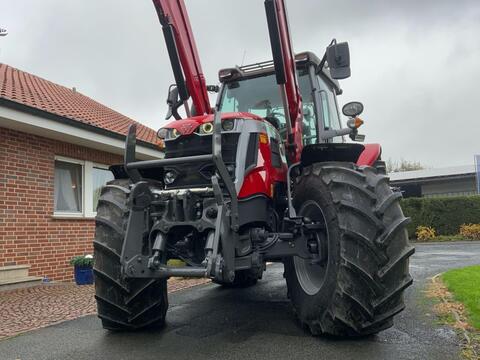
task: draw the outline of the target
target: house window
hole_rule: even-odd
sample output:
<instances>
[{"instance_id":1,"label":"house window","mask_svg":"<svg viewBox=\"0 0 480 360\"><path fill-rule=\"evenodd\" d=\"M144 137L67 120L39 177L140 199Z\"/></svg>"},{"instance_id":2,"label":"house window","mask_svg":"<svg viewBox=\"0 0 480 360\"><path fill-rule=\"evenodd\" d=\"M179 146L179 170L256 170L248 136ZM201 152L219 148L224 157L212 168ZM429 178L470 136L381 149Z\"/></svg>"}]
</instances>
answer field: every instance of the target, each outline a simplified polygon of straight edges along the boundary
<instances>
[{"instance_id":1,"label":"house window","mask_svg":"<svg viewBox=\"0 0 480 360\"><path fill-rule=\"evenodd\" d=\"M70 213L82 213L83 209L82 192L83 194L83 168L81 164L55 160L55 177L54 192L55 196L54 203L55 212Z\"/></svg>"},{"instance_id":2,"label":"house window","mask_svg":"<svg viewBox=\"0 0 480 360\"><path fill-rule=\"evenodd\" d=\"M54 217L94 217L102 188L106 183L114 178L107 165L97 164L90 161L84 161L61 157L55 157L55 164L54 199Z\"/></svg>"},{"instance_id":3,"label":"house window","mask_svg":"<svg viewBox=\"0 0 480 360\"><path fill-rule=\"evenodd\" d=\"M100 198L101 192L102 187L109 181L114 179L112 172L106 168L97 166L94 166L92 170L92 181L93 203L92 212L95 212L97 207L99 198Z\"/></svg>"}]
</instances>

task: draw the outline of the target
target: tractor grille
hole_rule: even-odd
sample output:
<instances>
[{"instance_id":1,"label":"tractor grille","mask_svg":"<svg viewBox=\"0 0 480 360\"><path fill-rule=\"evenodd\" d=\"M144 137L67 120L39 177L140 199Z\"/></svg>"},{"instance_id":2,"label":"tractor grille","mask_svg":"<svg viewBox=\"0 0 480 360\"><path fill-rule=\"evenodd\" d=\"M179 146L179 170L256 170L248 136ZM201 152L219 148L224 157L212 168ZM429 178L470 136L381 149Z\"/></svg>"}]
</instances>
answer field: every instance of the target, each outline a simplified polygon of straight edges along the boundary
<instances>
[{"instance_id":1,"label":"tractor grille","mask_svg":"<svg viewBox=\"0 0 480 360\"><path fill-rule=\"evenodd\" d=\"M173 171L177 174L175 182L170 185L166 185L166 189L178 188L182 188L211 185L210 177L214 174L215 168L213 162L199 162L197 163L181 164L165 167L164 171ZM188 136L182 136L175 140L166 142L165 153L165 158L174 158L208 154L212 154L212 136L200 136L193 134ZM230 133L228 134L222 134L222 154L223 160L227 166L234 169L236 159L236 155L239 133ZM234 178L234 170L231 177Z\"/></svg>"}]
</instances>

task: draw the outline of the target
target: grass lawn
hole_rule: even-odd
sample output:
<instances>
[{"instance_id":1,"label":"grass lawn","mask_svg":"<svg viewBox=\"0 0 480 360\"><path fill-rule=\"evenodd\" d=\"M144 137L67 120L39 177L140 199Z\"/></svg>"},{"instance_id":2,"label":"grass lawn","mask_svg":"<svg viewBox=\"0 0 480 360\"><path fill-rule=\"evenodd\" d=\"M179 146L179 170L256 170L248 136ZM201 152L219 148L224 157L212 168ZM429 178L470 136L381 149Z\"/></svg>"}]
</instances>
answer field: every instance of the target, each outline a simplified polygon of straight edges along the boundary
<instances>
[{"instance_id":1,"label":"grass lawn","mask_svg":"<svg viewBox=\"0 0 480 360\"><path fill-rule=\"evenodd\" d=\"M480 265L476 265L459 269L450 270L442 275L443 281L456 300L464 304L468 313L471 325L480 331Z\"/></svg>"}]
</instances>

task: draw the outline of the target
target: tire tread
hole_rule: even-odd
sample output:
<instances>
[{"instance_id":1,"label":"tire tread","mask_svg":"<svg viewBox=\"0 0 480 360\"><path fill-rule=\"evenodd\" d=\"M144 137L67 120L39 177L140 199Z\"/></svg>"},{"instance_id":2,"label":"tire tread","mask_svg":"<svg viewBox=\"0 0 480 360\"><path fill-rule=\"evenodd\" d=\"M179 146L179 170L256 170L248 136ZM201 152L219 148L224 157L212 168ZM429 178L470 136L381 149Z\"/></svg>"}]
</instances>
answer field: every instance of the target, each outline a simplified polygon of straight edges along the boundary
<instances>
[{"instance_id":1,"label":"tire tread","mask_svg":"<svg viewBox=\"0 0 480 360\"><path fill-rule=\"evenodd\" d=\"M94 268L95 282L95 297L97 301L98 316L102 321L104 328L111 330L132 330L141 329L146 327L163 325L168 305L166 280L144 279L123 279L121 273L120 256L117 250L122 248L128 216L128 208L129 182L125 180L113 180L102 189L97 211L96 224L96 233L94 242L95 262Z\"/></svg>"},{"instance_id":2,"label":"tire tread","mask_svg":"<svg viewBox=\"0 0 480 360\"><path fill-rule=\"evenodd\" d=\"M326 334L337 336L363 336L375 333L392 326L394 316L404 309L403 292L413 281L408 271L408 260L415 250L409 243L405 228L409 221L403 214L400 207L401 194L392 192L388 184L389 178L370 167L358 167L351 163L311 164L296 180L294 191L308 193L312 184L318 184L317 189L327 189L329 196L337 214L340 234L340 254L336 280L336 290L327 307L320 310L313 306L308 316L299 306L305 302L296 303L292 298L295 313L302 324L315 335ZM290 284L296 276L293 268L293 275L286 272L287 284L291 293ZM355 246L364 256L355 255L349 255L349 249ZM318 315L311 316L316 310Z\"/></svg>"}]
</instances>

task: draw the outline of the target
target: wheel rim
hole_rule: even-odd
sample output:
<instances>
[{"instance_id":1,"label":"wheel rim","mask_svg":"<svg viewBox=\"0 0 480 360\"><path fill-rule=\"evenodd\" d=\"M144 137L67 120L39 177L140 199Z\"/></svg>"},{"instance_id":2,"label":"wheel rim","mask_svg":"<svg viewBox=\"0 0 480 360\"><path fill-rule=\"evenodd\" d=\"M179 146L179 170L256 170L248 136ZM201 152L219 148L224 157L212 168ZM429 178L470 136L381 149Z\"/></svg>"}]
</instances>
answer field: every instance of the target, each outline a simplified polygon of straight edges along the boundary
<instances>
[{"instance_id":1,"label":"wheel rim","mask_svg":"<svg viewBox=\"0 0 480 360\"><path fill-rule=\"evenodd\" d=\"M318 248L325 252L324 256L324 260L321 264L313 263L311 259L303 259L294 255L293 259L295 270L298 281L304 292L310 295L315 295L320 291L323 285L325 278L328 260L328 232L324 215L319 205L314 200L309 200L303 204L299 212L300 216L307 217L315 223L324 225L325 232L318 231L315 235L318 242ZM322 241L324 246L320 246Z\"/></svg>"}]
</instances>

